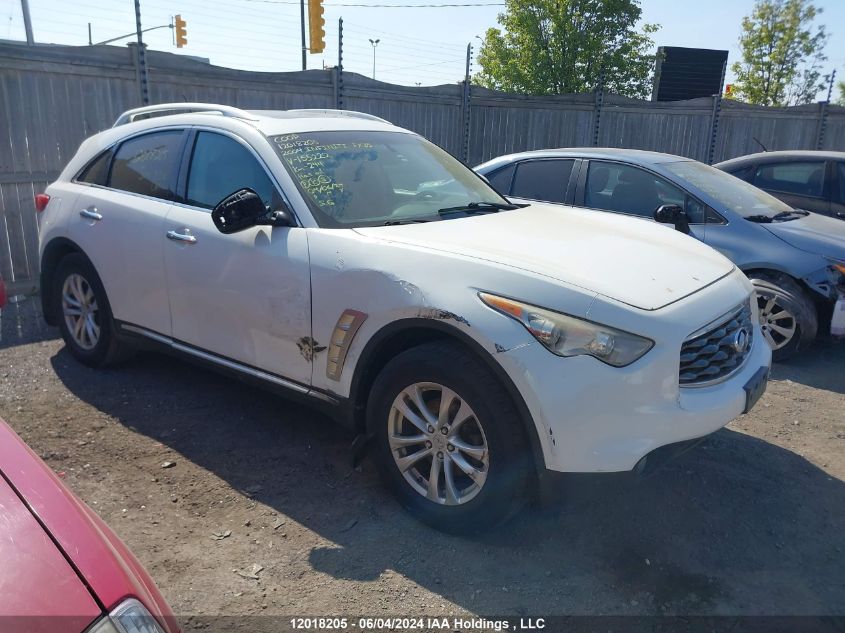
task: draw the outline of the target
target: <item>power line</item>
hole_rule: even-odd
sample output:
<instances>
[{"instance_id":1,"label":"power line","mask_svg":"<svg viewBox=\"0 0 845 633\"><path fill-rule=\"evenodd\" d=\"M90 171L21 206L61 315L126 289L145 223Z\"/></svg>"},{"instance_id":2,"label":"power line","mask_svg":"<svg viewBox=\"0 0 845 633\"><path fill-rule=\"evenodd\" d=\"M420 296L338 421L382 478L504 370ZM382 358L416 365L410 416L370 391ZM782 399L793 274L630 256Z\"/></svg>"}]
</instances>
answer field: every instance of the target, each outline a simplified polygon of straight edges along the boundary
<instances>
[{"instance_id":1,"label":"power line","mask_svg":"<svg viewBox=\"0 0 845 633\"><path fill-rule=\"evenodd\" d=\"M479 2L475 3L449 3L415 4L382 4L360 3L327 3L323 5L329 7L348 7L371 8L441 8L472 7L505 6L504 2ZM299 1L285 0L240 0L242 1L269 4L292 5L299 5Z\"/></svg>"},{"instance_id":2,"label":"power line","mask_svg":"<svg viewBox=\"0 0 845 633\"><path fill-rule=\"evenodd\" d=\"M363 25L352 22L348 22L353 29L362 33L375 33L399 39L404 43L405 40L420 42L428 46L435 45L441 48L451 47L460 51L464 51L464 46L449 42L436 41L424 38L420 38L412 36L404 35L371 28L367 25ZM346 28L347 21L345 19L344 26Z\"/></svg>"}]
</instances>

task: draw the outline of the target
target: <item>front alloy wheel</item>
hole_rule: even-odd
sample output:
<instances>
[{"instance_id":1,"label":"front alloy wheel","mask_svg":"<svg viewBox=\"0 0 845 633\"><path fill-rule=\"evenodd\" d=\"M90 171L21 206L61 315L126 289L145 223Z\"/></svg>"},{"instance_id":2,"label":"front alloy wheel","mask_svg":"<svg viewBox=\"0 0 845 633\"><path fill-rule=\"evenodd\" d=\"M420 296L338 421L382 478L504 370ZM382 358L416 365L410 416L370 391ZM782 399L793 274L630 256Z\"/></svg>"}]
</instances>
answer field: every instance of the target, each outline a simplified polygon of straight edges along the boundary
<instances>
[{"instance_id":1,"label":"front alloy wheel","mask_svg":"<svg viewBox=\"0 0 845 633\"><path fill-rule=\"evenodd\" d=\"M536 481L526 428L506 387L479 356L460 344L450 341L437 341L418 345L399 354L386 364L375 379L367 401L367 430L373 441L372 455L385 483L404 507L422 521L439 530L452 533L472 533L487 529L503 521L523 507L530 497L530 484Z\"/></svg>"},{"instance_id":2,"label":"front alloy wheel","mask_svg":"<svg viewBox=\"0 0 845 633\"><path fill-rule=\"evenodd\" d=\"M773 294L767 296L758 292L757 296L759 312L759 320L764 338L766 339L773 351L781 349L790 343L795 335L797 326L795 317L785 305L779 300L778 296Z\"/></svg>"},{"instance_id":3,"label":"front alloy wheel","mask_svg":"<svg viewBox=\"0 0 845 633\"><path fill-rule=\"evenodd\" d=\"M784 274L765 271L756 271L748 275L755 288L758 308L759 322L763 336L771 348L773 361L782 362L809 346L816 337L818 322L816 307L806 291L792 278Z\"/></svg>"},{"instance_id":4,"label":"front alloy wheel","mask_svg":"<svg viewBox=\"0 0 845 633\"><path fill-rule=\"evenodd\" d=\"M446 505L460 505L476 497L484 486L489 468L489 456L486 438L482 427L472 408L454 391L440 384L422 382L409 385L395 399L390 411L388 440L395 463L410 486L418 493L433 502Z\"/></svg>"}]
</instances>

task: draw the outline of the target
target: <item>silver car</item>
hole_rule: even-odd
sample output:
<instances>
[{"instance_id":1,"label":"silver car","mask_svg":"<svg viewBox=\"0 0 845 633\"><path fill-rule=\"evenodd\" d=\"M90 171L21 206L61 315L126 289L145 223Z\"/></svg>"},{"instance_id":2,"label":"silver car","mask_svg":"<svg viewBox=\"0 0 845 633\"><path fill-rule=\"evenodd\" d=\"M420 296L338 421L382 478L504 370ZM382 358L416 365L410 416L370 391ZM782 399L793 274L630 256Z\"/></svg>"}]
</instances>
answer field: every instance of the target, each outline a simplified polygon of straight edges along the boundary
<instances>
[{"instance_id":1,"label":"silver car","mask_svg":"<svg viewBox=\"0 0 845 633\"><path fill-rule=\"evenodd\" d=\"M757 288L762 330L779 362L808 346L830 321L836 301L845 296L845 225L841 221L793 208L752 185L712 167L684 157L637 150L590 148L531 151L499 157L476 167L476 171L486 177L498 191L510 197L549 202L641 217L646 220L668 223L719 250L744 271ZM636 265L623 261L619 265Z\"/></svg>"}]
</instances>

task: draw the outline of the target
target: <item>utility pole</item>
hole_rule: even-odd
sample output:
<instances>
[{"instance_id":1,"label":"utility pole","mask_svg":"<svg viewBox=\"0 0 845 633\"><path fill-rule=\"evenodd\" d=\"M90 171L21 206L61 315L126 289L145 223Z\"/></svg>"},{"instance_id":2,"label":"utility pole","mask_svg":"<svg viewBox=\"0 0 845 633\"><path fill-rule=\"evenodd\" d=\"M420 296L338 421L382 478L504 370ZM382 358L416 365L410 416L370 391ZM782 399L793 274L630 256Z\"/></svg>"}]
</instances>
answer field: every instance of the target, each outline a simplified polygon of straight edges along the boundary
<instances>
[{"instance_id":1,"label":"utility pole","mask_svg":"<svg viewBox=\"0 0 845 633\"><path fill-rule=\"evenodd\" d=\"M373 48L373 63L372 78L375 79L376 57L376 48L381 39L368 39Z\"/></svg>"},{"instance_id":2,"label":"utility pole","mask_svg":"<svg viewBox=\"0 0 845 633\"><path fill-rule=\"evenodd\" d=\"M92 30L92 26L91 22L88 22L88 44L89 46L93 45Z\"/></svg>"},{"instance_id":3,"label":"utility pole","mask_svg":"<svg viewBox=\"0 0 845 633\"><path fill-rule=\"evenodd\" d=\"M305 0L300 0L301 35L302 59L302 71L306 70L307 66L307 56L305 21Z\"/></svg>"},{"instance_id":4,"label":"utility pole","mask_svg":"<svg viewBox=\"0 0 845 633\"><path fill-rule=\"evenodd\" d=\"M139 78L140 84L140 89L142 105L149 105L148 75L147 70L145 45L143 42L142 34L140 0L134 0L136 19L136 27L138 50Z\"/></svg>"},{"instance_id":5,"label":"utility pole","mask_svg":"<svg viewBox=\"0 0 845 633\"><path fill-rule=\"evenodd\" d=\"M31 17L28 0L21 0L21 8L24 22L26 37L26 41L28 45L34 45L34 40Z\"/></svg>"}]
</instances>

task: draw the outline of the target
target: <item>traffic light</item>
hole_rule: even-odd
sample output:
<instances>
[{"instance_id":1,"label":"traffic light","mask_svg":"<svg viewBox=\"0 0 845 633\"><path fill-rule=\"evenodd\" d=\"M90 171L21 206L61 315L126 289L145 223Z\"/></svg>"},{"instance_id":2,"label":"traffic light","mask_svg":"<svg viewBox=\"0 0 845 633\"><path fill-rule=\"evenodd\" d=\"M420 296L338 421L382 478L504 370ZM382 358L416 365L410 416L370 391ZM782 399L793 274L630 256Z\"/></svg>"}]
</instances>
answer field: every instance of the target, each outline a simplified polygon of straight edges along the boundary
<instances>
[{"instance_id":1,"label":"traffic light","mask_svg":"<svg viewBox=\"0 0 845 633\"><path fill-rule=\"evenodd\" d=\"M324 11L323 0L308 0L309 26L310 45L309 49L311 53L320 53L324 51L325 47L325 20L323 16Z\"/></svg>"},{"instance_id":2,"label":"traffic light","mask_svg":"<svg viewBox=\"0 0 845 633\"><path fill-rule=\"evenodd\" d=\"M177 48L181 48L187 45L188 42L187 37L187 22L181 18L181 15L176 15L174 20L175 26L175 39Z\"/></svg>"}]
</instances>

